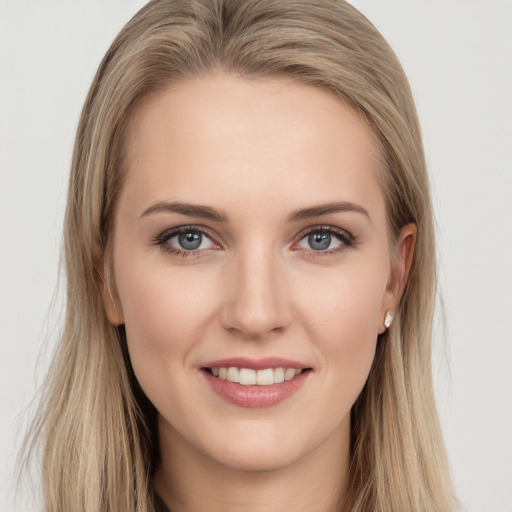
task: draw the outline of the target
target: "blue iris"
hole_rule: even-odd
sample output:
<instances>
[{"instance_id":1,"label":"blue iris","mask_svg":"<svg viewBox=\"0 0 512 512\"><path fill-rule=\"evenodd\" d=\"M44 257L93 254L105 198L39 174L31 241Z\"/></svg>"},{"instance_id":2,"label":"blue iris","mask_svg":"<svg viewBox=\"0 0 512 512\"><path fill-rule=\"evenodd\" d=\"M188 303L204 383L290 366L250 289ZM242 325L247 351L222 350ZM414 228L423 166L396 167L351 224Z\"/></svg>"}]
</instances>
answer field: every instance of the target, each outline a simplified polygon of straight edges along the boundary
<instances>
[{"instance_id":1,"label":"blue iris","mask_svg":"<svg viewBox=\"0 0 512 512\"><path fill-rule=\"evenodd\" d=\"M308 242L311 248L318 251L327 249L331 243L331 236L329 233L321 232L316 232L308 235Z\"/></svg>"},{"instance_id":2,"label":"blue iris","mask_svg":"<svg viewBox=\"0 0 512 512\"><path fill-rule=\"evenodd\" d=\"M183 249L188 250L196 250L201 245L202 241L202 234L199 232L187 232L185 233L179 234L178 239L179 244Z\"/></svg>"}]
</instances>

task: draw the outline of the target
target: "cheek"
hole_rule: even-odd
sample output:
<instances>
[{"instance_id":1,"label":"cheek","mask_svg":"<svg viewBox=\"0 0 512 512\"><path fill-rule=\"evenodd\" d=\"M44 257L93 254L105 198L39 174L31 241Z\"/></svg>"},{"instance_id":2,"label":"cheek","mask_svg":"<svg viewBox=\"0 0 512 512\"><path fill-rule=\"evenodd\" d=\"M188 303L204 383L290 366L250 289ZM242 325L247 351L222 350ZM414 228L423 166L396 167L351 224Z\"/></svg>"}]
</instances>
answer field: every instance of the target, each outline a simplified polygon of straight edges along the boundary
<instances>
[{"instance_id":1,"label":"cheek","mask_svg":"<svg viewBox=\"0 0 512 512\"><path fill-rule=\"evenodd\" d=\"M200 343L205 324L213 313L214 307L210 288L203 278L156 265L144 265L138 262L136 257L128 261L119 260L116 270L116 280L118 284L118 294L124 317L129 351L134 370L144 388L144 381L168 378L169 370L176 364L187 365L187 358L194 346Z\"/></svg>"},{"instance_id":2,"label":"cheek","mask_svg":"<svg viewBox=\"0 0 512 512\"><path fill-rule=\"evenodd\" d=\"M311 321L311 328L325 330L324 338L339 346L340 342L350 344L365 338L376 338L377 334L378 322L387 281L385 272L377 268L368 266L359 271L353 267L324 276L314 284L308 282L299 292L302 297L304 312Z\"/></svg>"},{"instance_id":3,"label":"cheek","mask_svg":"<svg viewBox=\"0 0 512 512\"><path fill-rule=\"evenodd\" d=\"M327 373L330 385L339 390L334 396L340 393L346 394L349 402L355 400L365 382L374 358L383 298L386 285L386 276L385 267L367 266L358 272L357 268L351 267L350 272L340 272L323 281L325 286L309 286L302 291L303 299L302 317L310 339L314 341L320 358L331 371Z\"/></svg>"}]
</instances>

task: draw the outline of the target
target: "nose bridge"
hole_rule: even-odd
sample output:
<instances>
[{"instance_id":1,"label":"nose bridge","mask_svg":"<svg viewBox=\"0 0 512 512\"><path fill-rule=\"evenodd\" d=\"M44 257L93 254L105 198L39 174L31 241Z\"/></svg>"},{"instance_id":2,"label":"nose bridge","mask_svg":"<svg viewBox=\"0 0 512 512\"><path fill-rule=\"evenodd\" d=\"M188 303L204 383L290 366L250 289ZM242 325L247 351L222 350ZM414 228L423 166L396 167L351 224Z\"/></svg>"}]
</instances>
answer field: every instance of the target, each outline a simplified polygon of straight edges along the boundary
<instances>
[{"instance_id":1,"label":"nose bridge","mask_svg":"<svg viewBox=\"0 0 512 512\"><path fill-rule=\"evenodd\" d=\"M225 328L243 333L244 337L251 339L260 338L269 333L280 331L288 326L291 320L291 311L286 290L286 280L280 259L274 250L266 244L251 243L239 250L231 262L229 272L230 276L229 283L230 292L224 306L222 318Z\"/></svg>"}]
</instances>

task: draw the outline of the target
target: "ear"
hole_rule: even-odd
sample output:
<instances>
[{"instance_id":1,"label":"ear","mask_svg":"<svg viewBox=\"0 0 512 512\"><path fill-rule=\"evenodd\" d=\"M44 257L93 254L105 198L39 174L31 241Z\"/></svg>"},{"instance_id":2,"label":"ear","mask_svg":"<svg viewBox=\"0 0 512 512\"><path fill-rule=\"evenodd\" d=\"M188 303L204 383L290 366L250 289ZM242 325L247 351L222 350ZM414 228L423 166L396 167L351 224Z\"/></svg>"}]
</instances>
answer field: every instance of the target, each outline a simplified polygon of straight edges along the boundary
<instances>
[{"instance_id":1,"label":"ear","mask_svg":"<svg viewBox=\"0 0 512 512\"><path fill-rule=\"evenodd\" d=\"M109 265L107 264L104 252L99 243L95 245L93 256L98 286L101 291L104 308L107 318L112 325L118 326L124 323L124 318L120 306L119 301L115 299L111 287L110 275L108 271Z\"/></svg>"},{"instance_id":2,"label":"ear","mask_svg":"<svg viewBox=\"0 0 512 512\"><path fill-rule=\"evenodd\" d=\"M389 280L386 287L381 314L381 321L379 329L379 334L383 333L386 329L384 322L388 310L393 318L405 288L412 263L417 235L417 226L411 223L404 226L400 231L393 252L394 256Z\"/></svg>"}]
</instances>

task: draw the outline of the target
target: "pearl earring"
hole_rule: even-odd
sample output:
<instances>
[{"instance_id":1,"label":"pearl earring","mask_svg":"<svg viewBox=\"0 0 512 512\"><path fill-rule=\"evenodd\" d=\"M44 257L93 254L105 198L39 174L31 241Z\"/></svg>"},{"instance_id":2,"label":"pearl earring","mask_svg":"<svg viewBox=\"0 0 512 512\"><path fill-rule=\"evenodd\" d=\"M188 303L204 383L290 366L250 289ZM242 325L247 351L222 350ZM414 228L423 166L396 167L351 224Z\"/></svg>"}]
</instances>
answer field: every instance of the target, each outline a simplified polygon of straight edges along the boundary
<instances>
[{"instance_id":1,"label":"pearl earring","mask_svg":"<svg viewBox=\"0 0 512 512\"><path fill-rule=\"evenodd\" d=\"M387 328L385 329L389 328L392 322L392 318L393 319L390 311L388 310L386 313L386 315L384 321L384 326Z\"/></svg>"}]
</instances>

